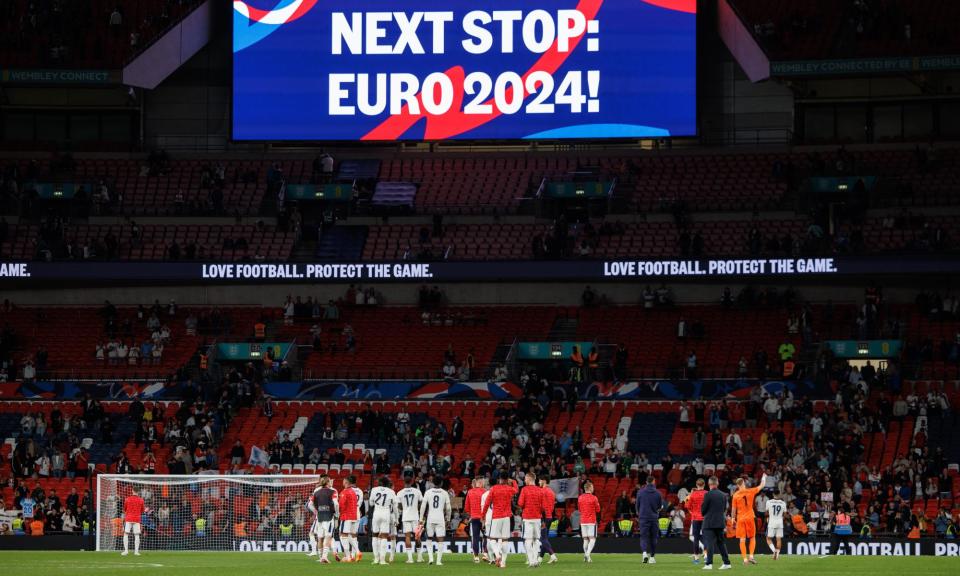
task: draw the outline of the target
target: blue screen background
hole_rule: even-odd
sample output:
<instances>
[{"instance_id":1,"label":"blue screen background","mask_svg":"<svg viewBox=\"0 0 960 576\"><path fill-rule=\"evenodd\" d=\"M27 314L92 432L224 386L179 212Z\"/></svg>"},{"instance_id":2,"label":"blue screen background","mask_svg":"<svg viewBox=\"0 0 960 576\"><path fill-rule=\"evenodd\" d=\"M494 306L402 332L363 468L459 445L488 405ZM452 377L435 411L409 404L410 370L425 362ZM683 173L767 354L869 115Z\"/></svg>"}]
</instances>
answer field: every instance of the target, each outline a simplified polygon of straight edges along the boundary
<instances>
[{"instance_id":1,"label":"blue screen background","mask_svg":"<svg viewBox=\"0 0 960 576\"><path fill-rule=\"evenodd\" d=\"M486 26L494 33L494 48L484 55L468 54L459 43L468 36L461 29L461 18L470 10L555 10L576 8L577 0L445 0L441 2L354 0L332 7L322 1L300 18L277 27L260 40L237 51L246 21L234 13L233 93L233 137L237 140L358 140L389 117L388 111L378 117L328 115L328 73L409 72L421 78L460 65L466 72L485 71L494 78L506 70L523 75L541 56L523 48L518 22L515 29L515 51L510 54L499 53L499 23ZM579 138L680 136L696 134L696 15L658 7L636 0L604 0L599 10L599 52L587 52L586 35L554 75L557 87L567 70L584 70L584 90L587 94L586 70L600 70L600 112L572 114L569 107L558 105L554 114L505 114L454 138L467 139ZM331 55L331 12L349 12L453 10L455 19L446 26L446 54L431 55L431 29L429 23L422 24L418 33L427 55ZM418 140L424 137L425 118L401 135L401 139ZM249 5L266 10L276 7L278 0L250 0ZM399 36L395 24L388 24L387 44Z\"/></svg>"}]
</instances>

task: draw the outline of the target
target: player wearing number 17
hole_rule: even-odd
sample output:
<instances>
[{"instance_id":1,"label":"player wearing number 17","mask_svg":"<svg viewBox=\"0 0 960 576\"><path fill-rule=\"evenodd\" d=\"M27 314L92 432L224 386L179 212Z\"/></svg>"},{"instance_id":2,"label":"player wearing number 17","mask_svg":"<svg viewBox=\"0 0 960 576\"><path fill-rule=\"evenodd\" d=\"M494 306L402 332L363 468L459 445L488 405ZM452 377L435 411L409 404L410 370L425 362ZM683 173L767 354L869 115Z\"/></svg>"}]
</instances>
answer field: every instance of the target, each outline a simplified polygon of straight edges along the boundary
<instances>
[{"instance_id":1,"label":"player wearing number 17","mask_svg":"<svg viewBox=\"0 0 960 576\"><path fill-rule=\"evenodd\" d=\"M754 511L754 502L759 491L765 486L767 477L764 473L758 485L752 488L747 488L744 478L738 478L736 484L738 488L732 497L732 506L736 529L736 536L739 540L743 563L757 564L754 556L756 545L756 523ZM749 554L747 543L749 538Z\"/></svg>"},{"instance_id":2,"label":"player wearing number 17","mask_svg":"<svg viewBox=\"0 0 960 576\"><path fill-rule=\"evenodd\" d=\"M403 532L405 536L405 546L408 558L406 563L414 564L413 554L417 544L415 536L420 517L420 508L423 498L422 493L413 483L413 477L406 477L405 482L405 487L397 494L398 502L402 512L401 519ZM417 553L417 562L422 562L422 548Z\"/></svg>"},{"instance_id":3,"label":"player wearing number 17","mask_svg":"<svg viewBox=\"0 0 960 576\"><path fill-rule=\"evenodd\" d=\"M129 536L131 532L134 534L134 556L140 556L141 523L142 515L145 510L145 504L143 499L139 495L137 488L133 488L130 495L125 498L123 506L124 514L123 557L129 554Z\"/></svg>"}]
</instances>

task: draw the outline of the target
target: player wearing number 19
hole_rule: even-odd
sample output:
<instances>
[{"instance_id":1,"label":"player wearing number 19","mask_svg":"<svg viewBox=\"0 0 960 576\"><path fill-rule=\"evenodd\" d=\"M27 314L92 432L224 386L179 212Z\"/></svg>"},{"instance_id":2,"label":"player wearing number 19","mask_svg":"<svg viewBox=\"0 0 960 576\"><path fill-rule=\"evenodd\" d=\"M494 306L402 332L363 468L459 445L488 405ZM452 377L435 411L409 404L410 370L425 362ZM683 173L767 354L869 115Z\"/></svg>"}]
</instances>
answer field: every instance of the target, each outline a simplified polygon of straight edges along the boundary
<instances>
[{"instance_id":1,"label":"player wearing number 19","mask_svg":"<svg viewBox=\"0 0 960 576\"><path fill-rule=\"evenodd\" d=\"M142 515L145 509L144 501L139 495L137 488L131 488L131 494L125 498L123 506L124 512L124 523L123 548L122 556L128 555L129 551L129 537L130 533L134 533L134 556L140 556L141 525Z\"/></svg>"},{"instance_id":2,"label":"player wearing number 19","mask_svg":"<svg viewBox=\"0 0 960 576\"><path fill-rule=\"evenodd\" d=\"M785 512L787 507L785 501L781 500L781 495L777 494L774 499L768 500L766 504L766 509L768 517L766 542L773 553L773 560L779 559L782 544L782 540L784 528L783 521ZM776 547L773 543L773 538L776 538Z\"/></svg>"},{"instance_id":3,"label":"player wearing number 19","mask_svg":"<svg viewBox=\"0 0 960 576\"><path fill-rule=\"evenodd\" d=\"M442 566L443 545L445 536L446 526L450 521L452 510L448 491L435 487L426 491L420 507L421 519L424 525L427 539L427 548L429 563L434 564L434 546L436 546L436 566Z\"/></svg>"},{"instance_id":4,"label":"player wearing number 19","mask_svg":"<svg viewBox=\"0 0 960 576\"><path fill-rule=\"evenodd\" d=\"M372 489L370 495L370 501L373 506L373 513L371 525L373 556L373 564L387 565L387 557L391 528L396 508L396 494L390 487L390 480L386 477L380 477L379 486Z\"/></svg>"}]
</instances>

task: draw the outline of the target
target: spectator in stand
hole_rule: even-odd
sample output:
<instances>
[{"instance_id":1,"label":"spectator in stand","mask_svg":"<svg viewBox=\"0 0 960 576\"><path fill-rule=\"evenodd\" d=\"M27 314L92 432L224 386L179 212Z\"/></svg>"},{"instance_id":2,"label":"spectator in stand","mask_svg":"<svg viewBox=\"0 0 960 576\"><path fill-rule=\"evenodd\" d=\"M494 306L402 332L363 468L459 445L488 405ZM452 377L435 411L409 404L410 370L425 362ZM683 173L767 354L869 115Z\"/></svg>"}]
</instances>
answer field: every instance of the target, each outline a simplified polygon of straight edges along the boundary
<instances>
[{"instance_id":1,"label":"spectator in stand","mask_svg":"<svg viewBox=\"0 0 960 576\"><path fill-rule=\"evenodd\" d=\"M36 370L32 361L27 359L22 369L23 381L28 384L33 383L36 377Z\"/></svg>"},{"instance_id":2,"label":"spectator in stand","mask_svg":"<svg viewBox=\"0 0 960 576\"><path fill-rule=\"evenodd\" d=\"M685 377L689 380L695 380L697 377L697 357L695 351L691 351L687 358L686 363Z\"/></svg>"},{"instance_id":3,"label":"spectator in stand","mask_svg":"<svg viewBox=\"0 0 960 576\"><path fill-rule=\"evenodd\" d=\"M230 455L231 457L231 465L239 465L244 463L246 456L246 452L244 447L239 439L235 441L234 445L231 449Z\"/></svg>"}]
</instances>

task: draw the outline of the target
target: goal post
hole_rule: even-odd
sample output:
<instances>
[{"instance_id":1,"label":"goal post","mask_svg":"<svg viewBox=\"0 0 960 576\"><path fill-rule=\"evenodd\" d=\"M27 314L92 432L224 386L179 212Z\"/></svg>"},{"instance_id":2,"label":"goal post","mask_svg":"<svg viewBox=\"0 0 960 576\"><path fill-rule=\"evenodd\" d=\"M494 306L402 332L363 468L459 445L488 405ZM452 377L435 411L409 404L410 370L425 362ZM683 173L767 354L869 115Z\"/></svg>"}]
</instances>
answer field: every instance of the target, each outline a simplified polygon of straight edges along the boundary
<instances>
[{"instance_id":1,"label":"goal post","mask_svg":"<svg viewBox=\"0 0 960 576\"><path fill-rule=\"evenodd\" d=\"M123 523L123 501L136 489L144 500L145 508L141 524L141 547L145 550L212 551L251 550L269 548L274 550L307 551L308 532L313 520L305 505L319 479L318 475L125 475L106 474L97 476L97 502L96 551L114 551L122 549Z\"/></svg>"}]
</instances>

